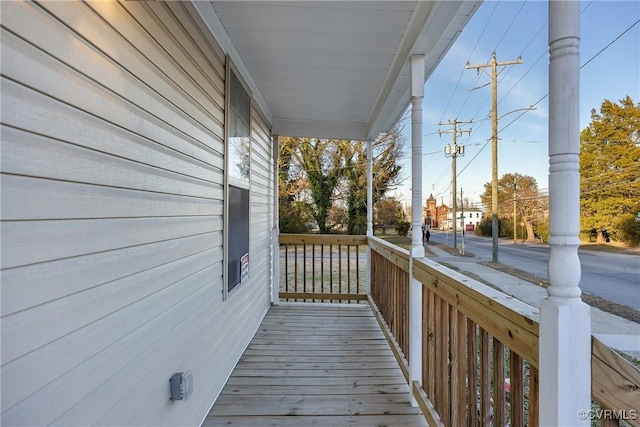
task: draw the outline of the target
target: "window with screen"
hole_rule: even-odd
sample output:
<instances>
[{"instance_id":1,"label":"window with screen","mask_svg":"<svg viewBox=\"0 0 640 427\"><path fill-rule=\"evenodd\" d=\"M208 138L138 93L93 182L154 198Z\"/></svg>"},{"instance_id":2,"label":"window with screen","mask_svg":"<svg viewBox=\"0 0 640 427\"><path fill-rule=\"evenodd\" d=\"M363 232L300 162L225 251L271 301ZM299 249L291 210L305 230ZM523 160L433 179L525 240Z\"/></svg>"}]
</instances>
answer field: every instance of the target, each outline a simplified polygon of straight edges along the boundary
<instances>
[{"instance_id":1,"label":"window with screen","mask_svg":"<svg viewBox=\"0 0 640 427\"><path fill-rule=\"evenodd\" d=\"M226 252L226 282L225 295L227 295L249 278L249 215L251 134L250 136L251 99L249 94L233 70L229 65L227 72L227 119L226 170L227 182L225 194L226 212L225 230Z\"/></svg>"}]
</instances>

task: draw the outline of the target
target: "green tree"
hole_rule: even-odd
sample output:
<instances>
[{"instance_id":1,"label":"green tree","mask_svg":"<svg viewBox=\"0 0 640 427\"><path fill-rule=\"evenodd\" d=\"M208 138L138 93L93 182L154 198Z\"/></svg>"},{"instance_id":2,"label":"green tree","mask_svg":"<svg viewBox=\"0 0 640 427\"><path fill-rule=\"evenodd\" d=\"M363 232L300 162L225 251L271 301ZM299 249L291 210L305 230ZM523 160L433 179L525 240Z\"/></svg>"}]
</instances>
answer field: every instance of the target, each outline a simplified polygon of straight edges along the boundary
<instances>
[{"instance_id":1,"label":"green tree","mask_svg":"<svg viewBox=\"0 0 640 427\"><path fill-rule=\"evenodd\" d=\"M303 233L308 231L309 224L312 220L308 203L304 199L304 195L307 190L307 181L301 178L299 165L292 161L293 149L296 143L294 138L280 138L280 153L278 173L279 177L279 228L282 233Z\"/></svg>"},{"instance_id":2,"label":"green tree","mask_svg":"<svg viewBox=\"0 0 640 427\"><path fill-rule=\"evenodd\" d=\"M346 224L348 234L365 234L366 230L367 202L366 143L362 141L352 141L329 139L280 137L280 166L279 173L281 230L298 229L301 222L315 220L322 234ZM400 182L400 159L404 140L400 125L396 127L373 142L373 200L374 204L390 190L395 189ZM346 213L346 222L343 217L343 208ZM282 218L290 214L291 218Z\"/></svg>"},{"instance_id":3,"label":"green tree","mask_svg":"<svg viewBox=\"0 0 640 427\"><path fill-rule=\"evenodd\" d=\"M507 173L498 180L498 216L506 221L500 221L504 224L500 231L500 236L513 237L513 227L523 222L525 226L527 234L527 241L531 241L535 240L534 228L537 223L542 220L543 212L546 208L547 204L547 198L541 195L535 178L527 175L515 174ZM484 184L485 189L484 193L480 196L482 203L486 206L491 206L491 200L492 196L491 187L491 182ZM513 217L513 208L514 196L516 207L516 218Z\"/></svg>"},{"instance_id":4,"label":"green tree","mask_svg":"<svg viewBox=\"0 0 640 427\"><path fill-rule=\"evenodd\" d=\"M374 214L376 223L380 225L385 233L387 228L391 228L395 226L396 223L402 219L403 209L401 202L393 197L383 197L374 207Z\"/></svg>"},{"instance_id":5,"label":"green tree","mask_svg":"<svg viewBox=\"0 0 640 427\"><path fill-rule=\"evenodd\" d=\"M366 141L353 141L344 149L345 159L346 197L348 211L347 228L349 234L365 234L366 230L367 198L366 151ZM402 156L405 140L402 130L402 121L400 121L390 131L382 135L372 143L373 165L372 164L373 174L372 193L374 205L390 191L395 190L402 180L400 173L401 169L399 163Z\"/></svg>"},{"instance_id":6,"label":"green tree","mask_svg":"<svg viewBox=\"0 0 640 427\"><path fill-rule=\"evenodd\" d=\"M314 218L318 225L320 233L328 233L331 228L327 221L337 187L343 175L344 148L348 143L347 141L311 138L298 138L280 137L280 164L289 163L287 178L292 181L299 181L298 190L301 198L306 194L310 200L308 204L310 214Z\"/></svg>"},{"instance_id":7,"label":"green tree","mask_svg":"<svg viewBox=\"0 0 640 427\"><path fill-rule=\"evenodd\" d=\"M598 111L591 110L591 122L580 134L581 149L580 153L581 227L584 234L593 229L598 230L598 238L603 239L599 230L606 228L614 239L621 239L631 242L640 240L637 229L619 218L635 216L639 208L640 192L640 103L636 104L628 95L617 104L605 99Z\"/></svg>"}]
</instances>

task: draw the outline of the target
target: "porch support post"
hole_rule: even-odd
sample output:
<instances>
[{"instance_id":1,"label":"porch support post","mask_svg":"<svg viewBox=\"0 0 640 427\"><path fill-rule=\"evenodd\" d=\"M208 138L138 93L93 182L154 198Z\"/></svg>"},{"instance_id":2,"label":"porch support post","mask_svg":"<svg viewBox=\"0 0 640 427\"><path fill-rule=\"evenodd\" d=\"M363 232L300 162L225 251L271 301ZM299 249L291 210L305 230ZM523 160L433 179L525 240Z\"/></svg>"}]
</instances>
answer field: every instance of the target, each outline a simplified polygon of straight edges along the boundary
<instances>
[{"instance_id":1,"label":"porch support post","mask_svg":"<svg viewBox=\"0 0 640 427\"><path fill-rule=\"evenodd\" d=\"M540 425L558 425L589 426L591 421L578 414L591 409L591 328L590 307L581 301L581 291L579 287L581 268L578 256L579 238L579 110L579 87L580 3L571 1L549 1L549 10L549 196L550 256L548 264L549 285L547 297L540 303L540 402L539 413Z\"/></svg>"},{"instance_id":2,"label":"porch support post","mask_svg":"<svg viewBox=\"0 0 640 427\"><path fill-rule=\"evenodd\" d=\"M366 143L367 179L367 221L366 236L369 237L373 236L373 157L373 149L372 151L373 142L370 138ZM372 266L371 257L371 250L369 245L367 245L366 254L367 259L366 280L366 290L367 294L371 294L371 270Z\"/></svg>"},{"instance_id":3,"label":"porch support post","mask_svg":"<svg viewBox=\"0 0 640 427\"><path fill-rule=\"evenodd\" d=\"M422 231L421 226L422 218L422 105L424 94L424 55L412 55L410 61L411 97L412 112L411 114L412 122L412 235L409 271L410 288L409 297L410 308L409 319L409 386L412 391L413 380L422 383L422 284L413 277L413 267L414 259L424 257L424 247L422 241ZM411 391L411 406L417 406L417 402Z\"/></svg>"},{"instance_id":4,"label":"porch support post","mask_svg":"<svg viewBox=\"0 0 640 427\"><path fill-rule=\"evenodd\" d=\"M280 253L279 246L279 137L275 134L272 138L273 155L273 214L274 212L272 235L272 272L271 301L272 305L279 305L279 285L280 281L279 268L279 257Z\"/></svg>"}]
</instances>

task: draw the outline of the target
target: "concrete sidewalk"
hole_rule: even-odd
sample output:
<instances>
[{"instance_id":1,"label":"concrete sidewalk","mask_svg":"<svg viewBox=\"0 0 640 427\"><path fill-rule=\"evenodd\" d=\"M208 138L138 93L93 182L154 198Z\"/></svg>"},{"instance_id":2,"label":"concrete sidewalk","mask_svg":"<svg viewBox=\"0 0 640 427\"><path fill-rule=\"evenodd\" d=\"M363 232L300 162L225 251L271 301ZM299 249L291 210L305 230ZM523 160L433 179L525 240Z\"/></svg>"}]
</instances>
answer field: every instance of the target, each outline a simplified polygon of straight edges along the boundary
<instances>
[{"instance_id":1,"label":"concrete sidewalk","mask_svg":"<svg viewBox=\"0 0 640 427\"><path fill-rule=\"evenodd\" d=\"M538 310L541 300L547 296L546 288L539 286L481 264L478 258L453 255L432 244L425 245L434 255L428 257L439 263L444 263L458 269L462 274L472 273L503 292L529 305ZM591 306L592 334L604 343L611 347L627 353L640 359L640 324L628 320Z\"/></svg>"}]
</instances>

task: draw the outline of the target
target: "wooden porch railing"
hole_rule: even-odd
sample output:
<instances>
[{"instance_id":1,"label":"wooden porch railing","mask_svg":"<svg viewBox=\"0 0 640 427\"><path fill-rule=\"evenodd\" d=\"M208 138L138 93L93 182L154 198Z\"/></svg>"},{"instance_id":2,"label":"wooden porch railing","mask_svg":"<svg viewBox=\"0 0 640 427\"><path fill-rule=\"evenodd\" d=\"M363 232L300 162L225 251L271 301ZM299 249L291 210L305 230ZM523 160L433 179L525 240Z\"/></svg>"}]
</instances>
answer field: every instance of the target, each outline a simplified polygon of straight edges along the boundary
<instances>
[{"instance_id":1,"label":"wooden porch railing","mask_svg":"<svg viewBox=\"0 0 640 427\"><path fill-rule=\"evenodd\" d=\"M279 238L280 248L280 298L286 301L319 302L335 301L346 302L367 301L366 278L366 250L367 240L366 236L280 234Z\"/></svg>"},{"instance_id":2,"label":"wooden porch railing","mask_svg":"<svg viewBox=\"0 0 640 427\"><path fill-rule=\"evenodd\" d=\"M539 331L537 310L494 289L427 259L414 259L413 275L423 286L422 311L423 349L421 382L413 381L413 392L429 422L436 425L485 425L538 426L538 353ZM325 236L281 235L281 262L283 266L280 297L309 301L350 299L356 302L366 298L365 273L362 269L362 246L368 243L371 253L370 271L371 276L369 301L389 340L403 372L408 380L409 351L409 252L375 237L367 239L359 236ZM601 426L620 425L640 426L640 370L594 338L592 346L592 386L593 408L585 408L588 417L599 421ZM345 263L357 263L355 267L332 269ZM344 253L344 246L356 246ZM354 279L356 284L344 284ZM310 265L318 270L312 273Z\"/></svg>"},{"instance_id":3,"label":"wooden porch railing","mask_svg":"<svg viewBox=\"0 0 640 427\"><path fill-rule=\"evenodd\" d=\"M408 381L409 327L409 254L407 250L388 243L380 239L371 239L369 243L371 250L371 286L370 293L372 301L375 305L374 309L384 321L383 329L387 328L391 335L387 338L391 341L393 350L405 376Z\"/></svg>"},{"instance_id":4,"label":"wooden porch railing","mask_svg":"<svg viewBox=\"0 0 640 427\"><path fill-rule=\"evenodd\" d=\"M538 332L537 313L527 305L491 288L429 260L414 260L414 277L423 284L422 316L423 322L423 389L444 425L489 425L538 426Z\"/></svg>"}]
</instances>

